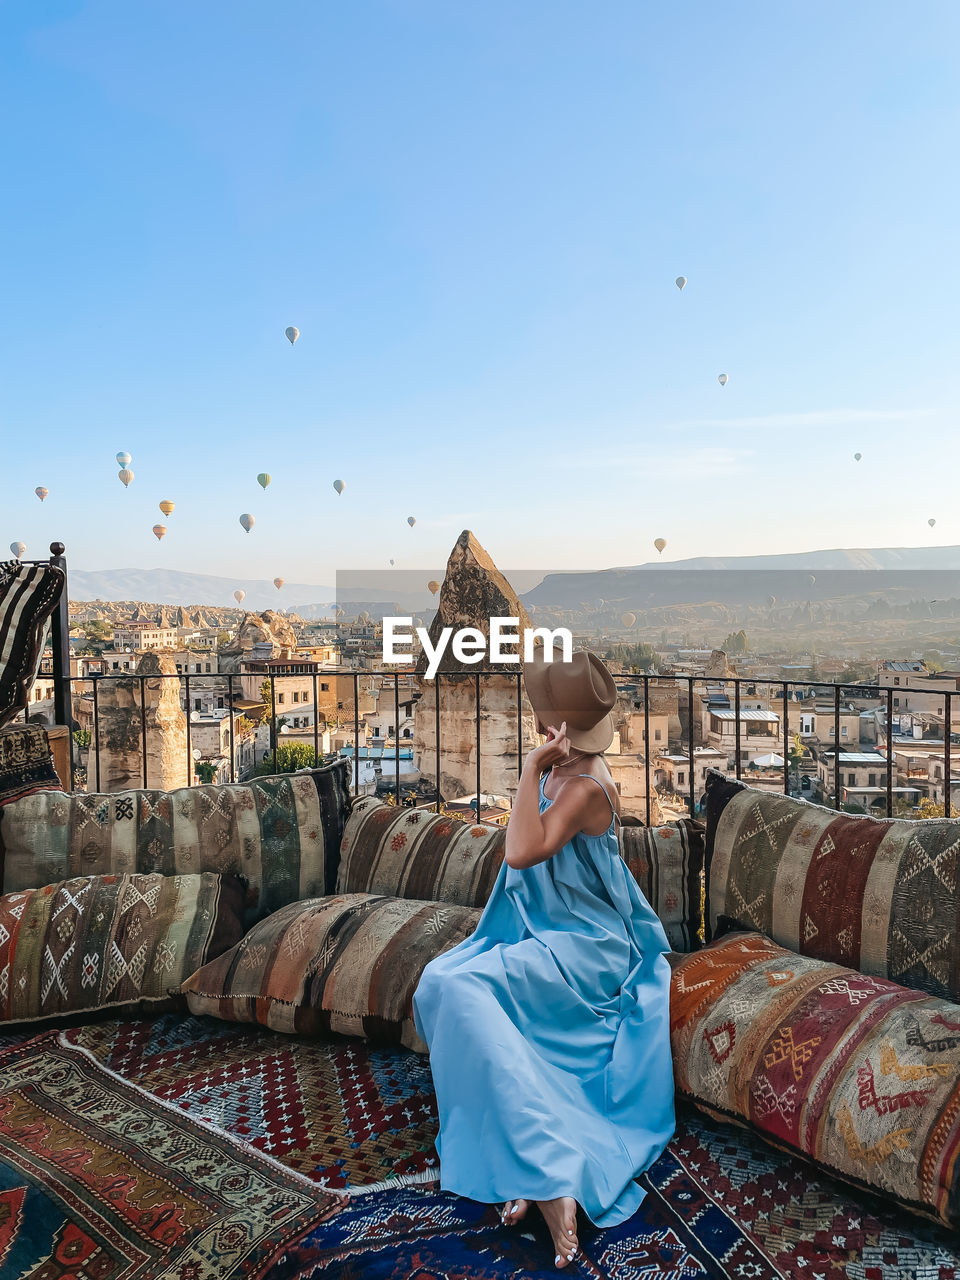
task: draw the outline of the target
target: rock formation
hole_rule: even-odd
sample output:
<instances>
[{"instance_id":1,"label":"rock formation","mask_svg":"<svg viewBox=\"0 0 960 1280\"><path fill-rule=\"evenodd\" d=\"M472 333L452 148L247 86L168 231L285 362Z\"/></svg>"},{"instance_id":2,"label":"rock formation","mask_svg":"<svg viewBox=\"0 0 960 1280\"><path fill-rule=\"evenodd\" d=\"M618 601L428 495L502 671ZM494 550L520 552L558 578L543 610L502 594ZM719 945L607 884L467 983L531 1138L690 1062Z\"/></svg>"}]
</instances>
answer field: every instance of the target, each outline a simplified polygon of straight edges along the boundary
<instances>
[{"instance_id":1,"label":"rock formation","mask_svg":"<svg viewBox=\"0 0 960 1280\"><path fill-rule=\"evenodd\" d=\"M250 660L255 646L272 645L272 659L290 659L296 652L296 633L287 618L273 610L266 610L261 613L246 612L229 644L220 650L220 672L228 674L239 672L243 664Z\"/></svg>"},{"instance_id":2,"label":"rock formation","mask_svg":"<svg viewBox=\"0 0 960 1280\"><path fill-rule=\"evenodd\" d=\"M732 678L737 674L729 663L727 653L721 649L714 649L705 667L705 676L715 678Z\"/></svg>"},{"instance_id":3,"label":"rock formation","mask_svg":"<svg viewBox=\"0 0 960 1280\"><path fill-rule=\"evenodd\" d=\"M112 678L99 682L95 733L100 742L92 742L88 758L91 790L94 784L94 763L99 744L100 791L111 792L144 787L144 779L150 789L167 790L188 785L190 769L187 756L186 717L180 703L180 685L173 659L163 652L148 652L140 660L135 677ZM144 767L144 725L146 732L146 771Z\"/></svg>"},{"instance_id":4,"label":"rock formation","mask_svg":"<svg viewBox=\"0 0 960 1280\"><path fill-rule=\"evenodd\" d=\"M479 738L481 791L513 797L517 787L518 703L518 665L492 669L487 660L475 667L458 661L448 650L441 663L441 671L458 673L427 680L425 654L418 659L417 672L422 695L415 707L414 740L419 751L417 762L425 781L436 779L436 720L438 683L440 716L440 788L443 799L452 800L477 791L477 709L475 672L479 669L504 671L504 675L480 676ZM532 625L514 590L470 531L463 531L450 554L437 609L429 630L431 644L435 644L443 627L476 627L489 641L489 621L492 616L518 617L521 630ZM537 744L534 716L524 693L520 697L520 736L523 754Z\"/></svg>"}]
</instances>

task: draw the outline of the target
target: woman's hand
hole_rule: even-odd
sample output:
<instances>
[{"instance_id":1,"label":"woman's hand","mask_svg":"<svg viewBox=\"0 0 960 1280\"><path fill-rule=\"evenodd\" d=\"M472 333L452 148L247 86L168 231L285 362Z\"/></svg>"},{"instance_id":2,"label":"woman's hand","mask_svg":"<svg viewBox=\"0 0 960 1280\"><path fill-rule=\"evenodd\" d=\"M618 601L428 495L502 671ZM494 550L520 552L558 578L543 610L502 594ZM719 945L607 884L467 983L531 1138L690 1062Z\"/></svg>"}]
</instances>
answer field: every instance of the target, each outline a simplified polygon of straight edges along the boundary
<instances>
[{"instance_id":1,"label":"woman's hand","mask_svg":"<svg viewBox=\"0 0 960 1280\"><path fill-rule=\"evenodd\" d=\"M526 758L525 766L535 770L538 776L544 772L553 765L565 761L570 753L570 744L566 734L566 723L564 720L559 729L549 725L546 741L540 746L531 751Z\"/></svg>"}]
</instances>

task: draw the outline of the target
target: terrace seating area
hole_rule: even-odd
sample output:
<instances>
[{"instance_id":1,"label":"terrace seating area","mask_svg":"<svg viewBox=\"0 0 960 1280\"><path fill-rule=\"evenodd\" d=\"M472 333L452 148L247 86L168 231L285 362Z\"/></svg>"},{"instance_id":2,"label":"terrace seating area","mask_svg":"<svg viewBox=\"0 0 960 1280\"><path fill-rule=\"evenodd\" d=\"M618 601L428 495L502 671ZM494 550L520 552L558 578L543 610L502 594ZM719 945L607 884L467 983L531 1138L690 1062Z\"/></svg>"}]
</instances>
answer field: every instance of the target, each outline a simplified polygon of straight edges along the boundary
<instances>
[{"instance_id":1,"label":"terrace seating area","mask_svg":"<svg viewBox=\"0 0 960 1280\"><path fill-rule=\"evenodd\" d=\"M184 675L107 675L127 697L127 747L143 766L142 785L100 791L61 785L44 727L18 720L26 678L17 678L0 735L0 1266L12 1274L147 1275L287 1280L324 1276L504 1277L554 1275L549 1238L537 1220L504 1229L493 1207L457 1199L439 1188L430 1064L412 1022L411 996L426 962L471 933L503 862L503 826L445 812L443 742L436 733L435 801L407 804L399 768L382 794L358 795L359 695L352 751L294 773L168 788L158 784L165 769L190 767L149 749L164 688L180 710ZM671 947L671 1040L677 1096L677 1133L643 1181L648 1194L634 1219L608 1231L585 1229L574 1274L597 1276L957 1276L960 1202L960 902L956 871L960 821L870 817L824 806L790 795L800 784L785 752L780 791L739 782L739 751L732 770L706 770L682 797L688 813L622 827L620 853L663 924ZM101 773L113 740L95 718L87 752L86 779ZM696 748L696 677L683 677L680 721ZM622 679L648 726L652 676ZM61 668L57 699L69 725L76 689ZM884 753L882 795L893 801L893 752ZM485 758L476 751L474 796L482 804ZM482 746L483 689L477 680L477 744ZM40 662L35 636L20 671ZM111 703L102 686L91 696L97 711Z\"/></svg>"}]
</instances>

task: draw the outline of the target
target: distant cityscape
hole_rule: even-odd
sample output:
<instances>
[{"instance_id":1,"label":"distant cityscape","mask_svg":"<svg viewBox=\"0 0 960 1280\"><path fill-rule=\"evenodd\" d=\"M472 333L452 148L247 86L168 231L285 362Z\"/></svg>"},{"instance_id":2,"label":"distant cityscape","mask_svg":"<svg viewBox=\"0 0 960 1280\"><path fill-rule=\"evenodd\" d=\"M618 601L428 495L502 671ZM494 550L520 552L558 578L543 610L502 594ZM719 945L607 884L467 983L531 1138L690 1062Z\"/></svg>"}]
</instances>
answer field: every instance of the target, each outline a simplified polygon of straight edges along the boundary
<instances>
[{"instance_id":1,"label":"distant cityscape","mask_svg":"<svg viewBox=\"0 0 960 1280\"><path fill-rule=\"evenodd\" d=\"M355 789L404 804L439 806L452 817L505 822L515 793L519 756L535 744L534 723L513 669L476 675L465 668L427 681L420 663L403 670L382 663L380 606L353 614L349 604L320 619L274 610L70 600L70 661L74 784L88 790L114 791L146 785L158 789L246 780L260 773L292 771L341 755L353 760ZM576 645L602 654L617 679L616 737L607 757L627 820L658 822L701 806L707 771L737 772L754 786L803 795L831 806L838 800L850 812L886 811L932 815L960 801L960 776L945 776L946 746L960 730L960 621L952 629L948 610L925 644L904 639L905 608L876 597L861 610L876 622L880 638L831 646L828 632L812 647L803 618L776 624L774 600L744 608L755 624L714 636L695 619L700 605L684 605L675 628L601 601L565 609L535 605L536 591L520 599L471 534L463 534L425 623L439 626L447 615L482 630L492 612L532 613L536 625L572 624ZM54 688L49 662L32 690L29 716L54 728ZM931 628L931 606L913 602L927 633ZM822 606L842 614L835 600Z\"/></svg>"}]
</instances>

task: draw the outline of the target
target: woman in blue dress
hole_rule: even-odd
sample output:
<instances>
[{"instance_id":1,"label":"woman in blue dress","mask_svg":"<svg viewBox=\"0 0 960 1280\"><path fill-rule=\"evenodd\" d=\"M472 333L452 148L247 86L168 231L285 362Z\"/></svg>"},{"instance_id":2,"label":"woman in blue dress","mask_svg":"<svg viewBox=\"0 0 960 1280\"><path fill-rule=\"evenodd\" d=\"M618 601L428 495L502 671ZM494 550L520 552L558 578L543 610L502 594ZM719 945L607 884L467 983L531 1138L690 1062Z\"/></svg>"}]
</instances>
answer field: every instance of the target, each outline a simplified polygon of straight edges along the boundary
<instances>
[{"instance_id":1,"label":"woman in blue dress","mask_svg":"<svg viewBox=\"0 0 960 1280\"><path fill-rule=\"evenodd\" d=\"M598 1227L612 1226L632 1216L646 1195L637 1178L657 1159L675 1130L674 1087L669 1035L669 946L662 925L618 854L618 794L602 755L613 739L614 681L596 655L578 652L570 662L536 660L524 669L527 694L547 741L526 757L506 834L504 865L473 935L426 965L414 997L415 1024L428 1046L441 1121L437 1142L442 1188L479 1201L500 1204L503 1222L514 1225L535 1201L551 1231L558 1269L571 1264L578 1250L577 1207Z\"/></svg>"}]
</instances>

